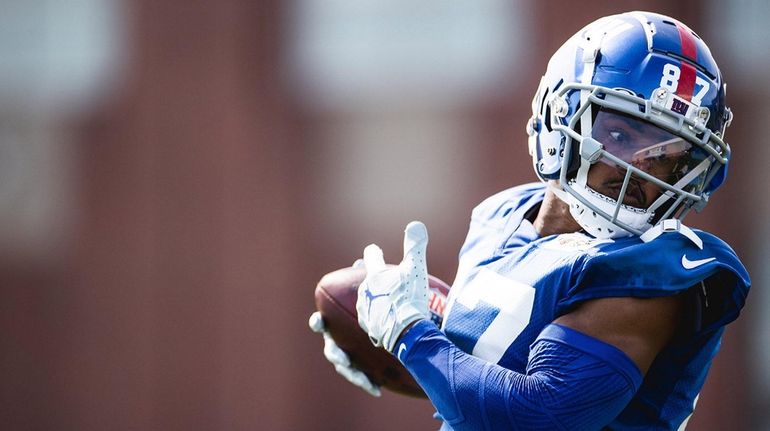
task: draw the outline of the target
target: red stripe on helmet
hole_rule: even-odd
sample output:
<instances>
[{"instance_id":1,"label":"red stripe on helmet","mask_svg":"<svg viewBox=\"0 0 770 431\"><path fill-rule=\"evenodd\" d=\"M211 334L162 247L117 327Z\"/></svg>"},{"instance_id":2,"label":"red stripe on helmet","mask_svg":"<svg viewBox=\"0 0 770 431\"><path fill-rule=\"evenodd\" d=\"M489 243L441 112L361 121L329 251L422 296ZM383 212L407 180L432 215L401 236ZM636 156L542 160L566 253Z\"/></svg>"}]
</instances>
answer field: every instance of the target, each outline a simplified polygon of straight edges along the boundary
<instances>
[{"instance_id":1,"label":"red stripe on helmet","mask_svg":"<svg viewBox=\"0 0 770 431\"><path fill-rule=\"evenodd\" d=\"M696 78L696 69L692 64L686 61L681 61L681 72L676 93L690 102L692 97ZM681 24L677 22L676 26L679 34L683 58L684 57L696 62L697 52L695 38L691 31L686 28Z\"/></svg>"}]
</instances>

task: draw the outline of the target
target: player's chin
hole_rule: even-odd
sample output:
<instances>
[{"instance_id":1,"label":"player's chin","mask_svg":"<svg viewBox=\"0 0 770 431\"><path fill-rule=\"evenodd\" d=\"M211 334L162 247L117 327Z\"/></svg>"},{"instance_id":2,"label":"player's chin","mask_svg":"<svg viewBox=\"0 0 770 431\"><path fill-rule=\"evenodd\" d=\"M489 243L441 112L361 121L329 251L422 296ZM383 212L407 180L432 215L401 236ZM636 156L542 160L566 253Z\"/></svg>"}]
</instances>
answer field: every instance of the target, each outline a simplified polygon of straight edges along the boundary
<instances>
[{"instance_id":1,"label":"player's chin","mask_svg":"<svg viewBox=\"0 0 770 431\"><path fill-rule=\"evenodd\" d=\"M622 201L624 205L640 209L647 209L647 200L643 197L638 196L640 195L629 195L627 194Z\"/></svg>"}]
</instances>

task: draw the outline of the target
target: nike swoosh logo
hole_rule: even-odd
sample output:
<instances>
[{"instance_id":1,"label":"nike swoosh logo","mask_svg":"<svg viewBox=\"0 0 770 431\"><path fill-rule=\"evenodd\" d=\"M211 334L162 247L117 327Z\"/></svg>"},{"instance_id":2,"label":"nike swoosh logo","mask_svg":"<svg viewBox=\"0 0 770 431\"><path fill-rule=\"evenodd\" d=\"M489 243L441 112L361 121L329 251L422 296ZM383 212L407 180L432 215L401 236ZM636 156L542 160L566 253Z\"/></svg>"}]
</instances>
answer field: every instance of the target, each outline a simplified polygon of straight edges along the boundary
<instances>
[{"instance_id":1,"label":"nike swoosh logo","mask_svg":"<svg viewBox=\"0 0 770 431\"><path fill-rule=\"evenodd\" d=\"M715 257L691 261L685 256L687 255L683 255L681 261L682 266L686 269L693 269L712 261L716 259Z\"/></svg>"},{"instance_id":2,"label":"nike swoosh logo","mask_svg":"<svg viewBox=\"0 0 770 431\"><path fill-rule=\"evenodd\" d=\"M397 357L402 363L404 362L401 356L406 350L406 345L403 343L401 343L398 351Z\"/></svg>"}]
</instances>

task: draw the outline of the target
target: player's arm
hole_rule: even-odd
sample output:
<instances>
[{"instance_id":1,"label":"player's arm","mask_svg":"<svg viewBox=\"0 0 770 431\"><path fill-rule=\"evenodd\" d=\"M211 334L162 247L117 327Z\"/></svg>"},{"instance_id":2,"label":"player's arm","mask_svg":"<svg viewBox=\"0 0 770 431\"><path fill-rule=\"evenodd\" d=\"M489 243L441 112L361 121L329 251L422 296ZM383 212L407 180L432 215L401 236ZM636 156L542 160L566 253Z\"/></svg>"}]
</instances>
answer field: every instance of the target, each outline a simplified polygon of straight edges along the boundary
<instances>
[{"instance_id":1,"label":"player's arm","mask_svg":"<svg viewBox=\"0 0 770 431\"><path fill-rule=\"evenodd\" d=\"M404 345L401 359L424 389L442 417L455 429L599 429L608 423L622 411L638 389L643 376L656 355L671 338L677 325L681 305L678 297L652 299L612 298L587 301L546 327L532 346L526 373L518 373L484 361L463 352L454 345L434 326L426 322L419 323L405 333L399 343Z\"/></svg>"},{"instance_id":2,"label":"player's arm","mask_svg":"<svg viewBox=\"0 0 770 431\"><path fill-rule=\"evenodd\" d=\"M643 373L646 373L655 357L671 339L678 327L682 315L683 299L681 295L647 299L625 297L596 299L583 302L570 312L556 319L554 323L571 328L616 347L625 353Z\"/></svg>"}]
</instances>

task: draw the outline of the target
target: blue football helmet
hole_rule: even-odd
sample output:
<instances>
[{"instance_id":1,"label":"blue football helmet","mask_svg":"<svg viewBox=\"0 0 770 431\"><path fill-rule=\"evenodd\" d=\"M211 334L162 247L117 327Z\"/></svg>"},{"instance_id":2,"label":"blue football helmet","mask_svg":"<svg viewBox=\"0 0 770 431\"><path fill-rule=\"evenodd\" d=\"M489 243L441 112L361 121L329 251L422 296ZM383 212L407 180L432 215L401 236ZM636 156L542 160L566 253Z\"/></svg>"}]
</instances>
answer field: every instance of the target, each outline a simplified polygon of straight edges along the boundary
<instances>
[{"instance_id":1,"label":"blue football helmet","mask_svg":"<svg viewBox=\"0 0 770 431\"><path fill-rule=\"evenodd\" d=\"M543 181L558 180L558 186L552 187L557 196L569 204L571 214L586 231L595 237L608 238L642 234L665 219L682 219L690 209L701 210L711 194L722 184L726 176L730 150L724 139L733 114L725 104L725 84L707 45L691 30L679 21L666 16L647 12L630 12L599 19L576 33L551 58L532 103L533 115L527 125L530 152L537 175ZM591 181L601 169L615 177L598 186ZM657 191L648 193L651 186Z\"/></svg>"}]
</instances>

